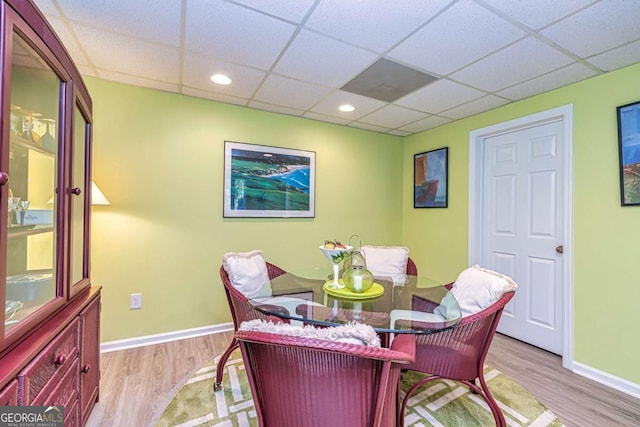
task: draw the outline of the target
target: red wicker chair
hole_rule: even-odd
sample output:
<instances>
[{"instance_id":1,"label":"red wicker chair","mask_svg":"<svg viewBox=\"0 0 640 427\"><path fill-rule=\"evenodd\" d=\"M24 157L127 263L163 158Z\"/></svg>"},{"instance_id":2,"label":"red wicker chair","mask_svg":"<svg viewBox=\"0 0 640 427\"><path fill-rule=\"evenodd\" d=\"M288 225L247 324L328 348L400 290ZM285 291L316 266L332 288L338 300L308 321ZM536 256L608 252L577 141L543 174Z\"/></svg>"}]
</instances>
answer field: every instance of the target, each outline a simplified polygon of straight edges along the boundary
<instances>
[{"instance_id":1,"label":"red wicker chair","mask_svg":"<svg viewBox=\"0 0 640 427\"><path fill-rule=\"evenodd\" d=\"M399 385L400 367L414 359L415 341L410 335L400 336L395 340L391 349L372 347L325 340L251 331L237 331L235 339L239 342L253 397L259 425L263 427L319 427L334 426L365 427L396 427L397 408L399 401Z\"/></svg>"},{"instance_id":2,"label":"red wicker chair","mask_svg":"<svg viewBox=\"0 0 640 427\"><path fill-rule=\"evenodd\" d=\"M406 272L407 275L416 276L418 275L417 267L413 260L409 257L407 261Z\"/></svg>"},{"instance_id":3,"label":"red wicker chair","mask_svg":"<svg viewBox=\"0 0 640 427\"><path fill-rule=\"evenodd\" d=\"M254 309L248 304L247 297L233 286L225 269L221 266L220 274L229 304L235 331L243 321L260 318L265 320L269 317ZM221 391L224 367L232 352L238 348L238 343L234 337L227 349L222 355L217 365L216 372L216 377L214 385L214 391ZM273 279L286 273L286 271L279 267L270 263L266 262L269 279Z\"/></svg>"},{"instance_id":4,"label":"red wicker chair","mask_svg":"<svg viewBox=\"0 0 640 427\"><path fill-rule=\"evenodd\" d=\"M504 417L485 382L483 370L485 359L504 308L514 295L513 290L504 294L501 298L490 306L479 312L463 318L454 328L433 334L421 335L416 335L416 358L414 362L404 368L430 374L417 382L408 390L404 398L398 414L399 425L403 425L404 415L408 401L415 391L427 382L438 379L446 379L458 381L466 385L485 400L491 410L497 426L506 426ZM476 385L475 379L479 380L480 386Z\"/></svg>"}]
</instances>

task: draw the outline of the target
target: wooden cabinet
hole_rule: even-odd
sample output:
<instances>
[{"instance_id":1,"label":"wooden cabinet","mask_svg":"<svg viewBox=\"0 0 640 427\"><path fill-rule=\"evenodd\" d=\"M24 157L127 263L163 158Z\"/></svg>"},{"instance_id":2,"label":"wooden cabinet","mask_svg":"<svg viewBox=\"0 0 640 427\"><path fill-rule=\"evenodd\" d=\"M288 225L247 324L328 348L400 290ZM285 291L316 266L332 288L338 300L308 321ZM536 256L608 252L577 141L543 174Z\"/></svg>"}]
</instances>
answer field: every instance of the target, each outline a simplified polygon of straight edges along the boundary
<instances>
[{"instance_id":1,"label":"wooden cabinet","mask_svg":"<svg viewBox=\"0 0 640 427\"><path fill-rule=\"evenodd\" d=\"M98 398L99 382L99 355L98 344L100 300L100 287L93 286L79 294L61 310L51 317L39 328L4 355L0 365L0 377L3 383L0 393L0 404L7 405L64 406L65 426L80 426L85 424L94 405Z\"/></svg>"},{"instance_id":2,"label":"wooden cabinet","mask_svg":"<svg viewBox=\"0 0 640 427\"><path fill-rule=\"evenodd\" d=\"M0 300L5 300L5 310L0 319L0 402L16 402L20 405L61 405L65 407L65 425L84 425L98 396L99 380L99 319L100 289L90 283L90 239L92 131L92 101L81 76L66 50L32 0L0 0L0 115Z\"/></svg>"}]
</instances>

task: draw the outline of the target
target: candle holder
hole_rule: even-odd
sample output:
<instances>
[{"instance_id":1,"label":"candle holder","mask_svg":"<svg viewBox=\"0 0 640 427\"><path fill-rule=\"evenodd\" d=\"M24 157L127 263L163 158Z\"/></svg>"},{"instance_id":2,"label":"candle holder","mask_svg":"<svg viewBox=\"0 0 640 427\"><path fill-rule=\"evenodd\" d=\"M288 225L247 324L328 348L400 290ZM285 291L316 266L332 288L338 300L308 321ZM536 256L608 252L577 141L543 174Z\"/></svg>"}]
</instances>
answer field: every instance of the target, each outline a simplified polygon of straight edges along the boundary
<instances>
[{"instance_id":1,"label":"candle holder","mask_svg":"<svg viewBox=\"0 0 640 427\"><path fill-rule=\"evenodd\" d=\"M374 276L366 267L366 262L363 254L360 251L356 250L350 252L351 256L351 265L344 273L342 278L345 286L351 291L357 293L361 293L370 289L374 282Z\"/></svg>"}]
</instances>

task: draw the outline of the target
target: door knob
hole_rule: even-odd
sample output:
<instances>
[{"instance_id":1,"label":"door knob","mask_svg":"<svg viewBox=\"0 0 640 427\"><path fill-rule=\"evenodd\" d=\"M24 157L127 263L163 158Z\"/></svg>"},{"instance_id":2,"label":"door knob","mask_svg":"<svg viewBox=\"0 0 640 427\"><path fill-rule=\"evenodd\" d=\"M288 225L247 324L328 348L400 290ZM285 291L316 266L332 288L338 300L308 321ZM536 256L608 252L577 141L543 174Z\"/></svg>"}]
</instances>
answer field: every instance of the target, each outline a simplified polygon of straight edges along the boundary
<instances>
[{"instance_id":1,"label":"door knob","mask_svg":"<svg viewBox=\"0 0 640 427\"><path fill-rule=\"evenodd\" d=\"M563 252L563 247L564 246L560 245L555 248L555 250L556 252L562 254Z\"/></svg>"}]
</instances>

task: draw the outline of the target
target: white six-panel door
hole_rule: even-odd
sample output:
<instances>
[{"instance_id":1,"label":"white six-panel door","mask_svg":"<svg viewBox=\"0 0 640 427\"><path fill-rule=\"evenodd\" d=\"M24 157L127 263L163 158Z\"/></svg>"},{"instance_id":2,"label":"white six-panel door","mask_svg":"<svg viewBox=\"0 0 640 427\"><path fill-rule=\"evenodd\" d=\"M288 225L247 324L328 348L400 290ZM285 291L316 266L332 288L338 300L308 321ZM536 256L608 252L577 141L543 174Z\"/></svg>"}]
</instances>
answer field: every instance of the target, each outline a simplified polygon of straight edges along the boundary
<instances>
[{"instance_id":1,"label":"white six-panel door","mask_svg":"<svg viewBox=\"0 0 640 427\"><path fill-rule=\"evenodd\" d=\"M562 313L563 281L563 169L563 121L551 122L485 138L483 142L482 209L480 255L482 265L513 277L519 285L516 295L505 309L497 331L558 354L562 354L563 320Z\"/></svg>"}]
</instances>

